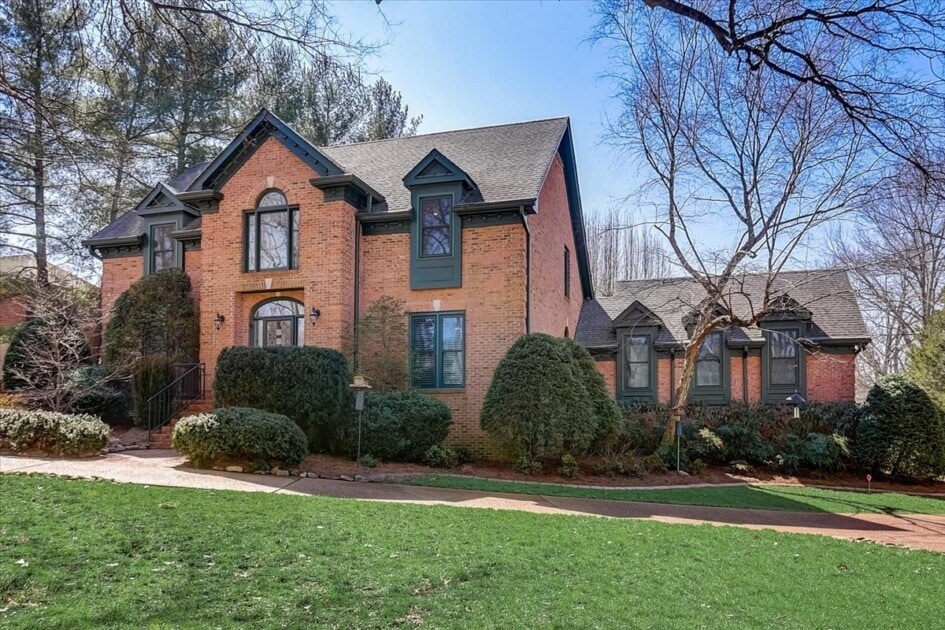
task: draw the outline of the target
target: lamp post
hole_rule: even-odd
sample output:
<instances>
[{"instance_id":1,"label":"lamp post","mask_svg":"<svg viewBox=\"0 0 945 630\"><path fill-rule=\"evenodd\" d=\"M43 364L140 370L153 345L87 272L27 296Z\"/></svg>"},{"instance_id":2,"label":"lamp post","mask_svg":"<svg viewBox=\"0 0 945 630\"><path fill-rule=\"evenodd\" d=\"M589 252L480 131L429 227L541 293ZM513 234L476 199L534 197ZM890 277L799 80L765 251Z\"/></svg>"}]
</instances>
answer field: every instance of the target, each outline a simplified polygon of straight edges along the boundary
<instances>
[{"instance_id":1,"label":"lamp post","mask_svg":"<svg viewBox=\"0 0 945 630\"><path fill-rule=\"evenodd\" d=\"M361 450L362 415L366 391L371 389L367 378L359 373L353 376L353 381L349 387L355 391L355 409L358 414L358 428L357 455L356 466L360 468Z\"/></svg>"},{"instance_id":2,"label":"lamp post","mask_svg":"<svg viewBox=\"0 0 945 630\"><path fill-rule=\"evenodd\" d=\"M786 398L786 402L793 406L793 415L794 419L800 419L800 405L804 404L807 401L798 393L796 392L790 396Z\"/></svg>"}]
</instances>

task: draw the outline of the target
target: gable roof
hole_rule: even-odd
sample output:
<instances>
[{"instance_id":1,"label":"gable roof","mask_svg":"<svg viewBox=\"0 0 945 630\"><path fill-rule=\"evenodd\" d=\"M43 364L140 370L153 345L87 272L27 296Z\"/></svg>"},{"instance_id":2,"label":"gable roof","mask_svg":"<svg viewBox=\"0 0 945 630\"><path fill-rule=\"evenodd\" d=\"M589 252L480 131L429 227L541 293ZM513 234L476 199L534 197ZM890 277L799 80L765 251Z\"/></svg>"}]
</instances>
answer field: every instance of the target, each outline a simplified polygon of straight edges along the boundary
<instances>
[{"instance_id":1,"label":"gable roof","mask_svg":"<svg viewBox=\"0 0 945 630\"><path fill-rule=\"evenodd\" d=\"M428 134L320 148L347 171L355 173L378 190L387 199L387 211L409 210L411 203L410 191L404 186L403 179L416 165L435 150L457 165L476 184L483 202L494 203L536 199L569 123L566 117Z\"/></svg>"},{"instance_id":2,"label":"gable roof","mask_svg":"<svg viewBox=\"0 0 945 630\"><path fill-rule=\"evenodd\" d=\"M614 294L587 301L583 308L575 334L575 340L588 348L617 348L617 340L614 320L634 302L638 301L652 311L663 323L654 343L666 346L681 344L687 341L686 318L706 297L704 289L691 278L662 279L626 281L616 283ZM789 297L785 302L796 304L802 310L798 319L810 318L811 327L805 338L821 343L840 342L856 343L869 341L869 336L847 274L843 269L781 272L774 280L774 290ZM737 314L746 315L751 312L751 304L760 302L767 276L763 274L749 274L738 278L730 295L733 308ZM763 340L761 329L755 328L734 328L729 336L729 345L757 343Z\"/></svg>"},{"instance_id":3,"label":"gable roof","mask_svg":"<svg viewBox=\"0 0 945 630\"><path fill-rule=\"evenodd\" d=\"M556 154L561 155L568 184L568 200L583 295L588 298L593 296L588 265L579 190L569 118L563 117L326 147L315 147L268 110L262 109L213 161L194 165L164 184L176 195L217 188L269 137L275 137L322 176L330 178L353 177L378 195L371 212L405 212L411 208L411 194L403 179L423 161L425 166L436 160L464 174L471 188L457 206L468 204L525 206L534 211L537 199ZM90 246L139 239L144 233L144 224L137 210L130 210L83 243Z\"/></svg>"}]
</instances>

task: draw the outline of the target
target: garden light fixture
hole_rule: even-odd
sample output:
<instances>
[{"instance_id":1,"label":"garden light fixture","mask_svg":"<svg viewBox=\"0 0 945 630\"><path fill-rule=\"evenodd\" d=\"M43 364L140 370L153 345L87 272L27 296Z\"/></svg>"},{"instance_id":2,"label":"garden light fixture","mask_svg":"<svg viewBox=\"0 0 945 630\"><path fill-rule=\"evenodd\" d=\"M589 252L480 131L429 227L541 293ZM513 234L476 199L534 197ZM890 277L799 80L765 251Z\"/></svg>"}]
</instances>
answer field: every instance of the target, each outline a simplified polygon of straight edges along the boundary
<instances>
[{"instance_id":1,"label":"garden light fixture","mask_svg":"<svg viewBox=\"0 0 945 630\"><path fill-rule=\"evenodd\" d=\"M348 386L354 390L356 395L355 400L355 409L358 413L358 433L356 466L360 468L361 462L361 438L362 412L364 408L364 401L366 391L371 389L367 378L359 373L353 376L353 382Z\"/></svg>"},{"instance_id":2,"label":"garden light fixture","mask_svg":"<svg viewBox=\"0 0 945 630\"><path fill-rule=\"evenodd\" d=\"M796 392L790 396L786 398L787 403L793 406L793 415L794 419L800 419L800 405L804 404L807 401L798 393Z\"/></svg>"}]
</instances>

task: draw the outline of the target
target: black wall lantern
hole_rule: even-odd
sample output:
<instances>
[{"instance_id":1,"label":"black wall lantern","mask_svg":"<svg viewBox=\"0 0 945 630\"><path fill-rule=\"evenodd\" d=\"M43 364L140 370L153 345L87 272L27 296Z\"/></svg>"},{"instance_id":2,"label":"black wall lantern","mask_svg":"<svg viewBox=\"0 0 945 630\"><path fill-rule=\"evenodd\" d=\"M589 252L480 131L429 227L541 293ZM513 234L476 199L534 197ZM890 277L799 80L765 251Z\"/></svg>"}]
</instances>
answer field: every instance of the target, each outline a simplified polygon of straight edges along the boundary
<instances>
[{"instance_id":1,"label":"black wall lantern","mask_svg":"<svg viewBox=\"0 0 945 630\"><path fill-rule=\"evenodd\" d=\"M221 330L222 326L225 321L225 317L223 314L217 313L213 320L215 327L217 331Z\"/></svg>"},{"instance_id":2,"label":"black wall lantern","mask_svg":"<svg viewBox=\"0 0 945 630\"><path fill-rule=\"evenodd\" d=\"M313 306L309 314L311 323L313 327L316 325L317 321L321 314L320 310Z\"/></svg>"}]
</instances>

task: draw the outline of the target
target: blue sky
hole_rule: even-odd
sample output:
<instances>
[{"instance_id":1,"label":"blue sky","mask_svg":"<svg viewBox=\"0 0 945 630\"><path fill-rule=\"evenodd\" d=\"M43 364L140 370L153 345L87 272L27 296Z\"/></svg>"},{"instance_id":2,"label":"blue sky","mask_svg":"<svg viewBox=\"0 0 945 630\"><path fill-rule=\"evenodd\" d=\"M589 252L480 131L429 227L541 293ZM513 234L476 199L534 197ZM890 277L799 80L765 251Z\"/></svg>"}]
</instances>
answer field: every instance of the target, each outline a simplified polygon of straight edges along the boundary
<instances>
[{"instance_id":1,"label":"blue sky","mask_svg":"<svg viewBox=\"0 0 945 630\"><path fill-rule=\"evenodd\" d=\"M419 133L424 133L566 115L571 117L585 214L607 207L633 190L639 184L610 148L601 145L609 102L609 86L599 78L607 67L607 52L586 42L594 23L590 4L576 0L548 1L480 0L474 3L448 0L405 1L384 0L379 9L372 0L349 0L333 4L342 29L370 40L390 42L368 64L370 69L386 79L401 92L412 113L424 114Z\"/></svg>"}]
</instances>

